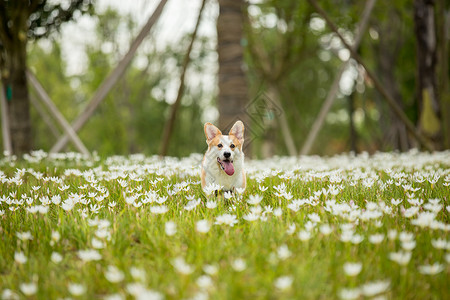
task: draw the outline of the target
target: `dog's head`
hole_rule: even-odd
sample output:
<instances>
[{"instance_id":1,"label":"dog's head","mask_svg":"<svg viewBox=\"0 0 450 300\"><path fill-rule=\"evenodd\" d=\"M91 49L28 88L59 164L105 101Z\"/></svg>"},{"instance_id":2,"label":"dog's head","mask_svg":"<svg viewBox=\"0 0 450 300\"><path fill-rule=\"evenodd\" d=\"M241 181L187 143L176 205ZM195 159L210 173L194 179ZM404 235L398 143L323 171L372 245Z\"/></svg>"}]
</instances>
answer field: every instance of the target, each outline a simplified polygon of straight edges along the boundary
<instances>
[{"instance_id":1,"label":"dog's head","mask_svg":"<svg viewBox=\"0 0 450 300\"><path fill-rule=\"evenodd\" d=\"M244 141L244 125L241 121L237 121L230 130L228 135L223 135L221 131L217 127L210 123L205 123L204 128L205 134L207 139L208 149L207 155L211 157L211 159L216 159L218 165L226 174L230 176L234 174L234 159L242 156L242 148Z\"/></svg>"}]
</instances>

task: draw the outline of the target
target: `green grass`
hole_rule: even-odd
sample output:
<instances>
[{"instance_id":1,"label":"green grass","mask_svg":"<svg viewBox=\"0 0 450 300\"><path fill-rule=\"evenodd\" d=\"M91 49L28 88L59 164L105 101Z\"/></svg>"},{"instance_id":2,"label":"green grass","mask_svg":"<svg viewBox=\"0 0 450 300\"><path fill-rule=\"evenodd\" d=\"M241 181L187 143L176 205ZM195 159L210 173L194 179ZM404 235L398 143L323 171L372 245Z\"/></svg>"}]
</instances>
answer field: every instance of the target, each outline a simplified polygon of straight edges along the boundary
<instances>
[{"instance_id":1,"label":"green grass","mask_svg":"<svg viewBox=\"0 0 450 300\"><path fill-rule=\"evenodd\" d=\"M189 299L204 296L214 299L334 299L343 297L346 290L352 290L358 299L371 298L369 284L383 281L386 286L371 292L388 299L449 299L448 282L450 267L449 211L450 155L449 151L431 154L414 152L404 154L388 153L354 156L283 158L247 162L248 186L244 193L227 200L222 193L217 197L205 195L200 187L198 166L201 156L196 155L183 159L136 156L89 160L73 154L49 158L45 153L37 152L23 162L6 157L0 163L0 299L12 294L20 298L51 299L70 297L83 299L106 298L114 296L118 299L133 298L133 286L139 290L138 294L147 299ZM416 246L412 249L410 262L403 267L390 259L390 253L402 250L401 232L411 232ZM94 261L82 261L78 251L93 249L97 244L104 245L96 250L101 257ZM347 276L343 265L349 262L362 263L360 274ZM215 223L218 217L225 214L235 215L238 222L233 226ZM166 197L167 212L155 215L151 210L162 197ZM211 228L206 234L196 231L196 222L207 219ZM71 209L63 210L63 203L76 195L81 199ZM70 284L81 284L85 290L79 295L70 294ZM424 274L422 267L435 264L439 265L437 274ZM276 283L281 276L287 276L293 283L281 289ZM184 260L189 272L183 272L176 267L175 258ZM169 236L166 232L167 221L176 223L176 233ZM116 282L108 276L109 266L114 266L119 270ZM259 205L249 205L250 194L263 196ZM192 210L184 209L190 199L202 201ZM370 236L383 233L383 240L377 244L370 242ZM413 221L430 214L430 219L421 226ZM37 289L26 296L26 283L33 283ZM102 229L92 220L107 220L110 224ZM327 236L319 228L325 224L331 226L332 232ZM343 241L345 227L351 228L350 241ZM27 259L24 264L14 259L21 251ZM55 252L62 256L61 263L54 262L50 259ZM205 207L208 200L217 202L217 207L212 209ZM135 196L135 203L148 202L136 207L126 201ZM29 233L33 239L20 239L17 233ZM299 232L310 233L309 240L299 239ZM236 259L242 259L246 264L240 269L235 266ZM258 220L250 221L245 219L252 210ZM135 275L136 267L145 274L145 279ZM39 205L43 213L27 211ZM217 272L209 272L205 265L214 265ZM390 202L392 198L403 200L398 206ZM284 183L286 195L276 190ZM59 232L60 239L52 238L52 232ZM439 239L443 247L435 246ZM268 188L261 192L260 186Z\"/></svg>"}]
</instances>

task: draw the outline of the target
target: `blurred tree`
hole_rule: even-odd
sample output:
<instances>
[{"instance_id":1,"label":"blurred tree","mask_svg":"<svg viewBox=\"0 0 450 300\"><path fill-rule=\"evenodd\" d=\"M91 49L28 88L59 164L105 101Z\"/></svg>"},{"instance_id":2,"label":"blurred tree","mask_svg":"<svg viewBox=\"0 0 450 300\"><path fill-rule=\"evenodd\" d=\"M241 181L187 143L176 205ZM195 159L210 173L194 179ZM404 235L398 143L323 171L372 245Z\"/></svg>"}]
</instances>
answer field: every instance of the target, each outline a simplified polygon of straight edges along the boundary
<instances>
[{"instance_id":1,"label":"blurred tree","mask_svg":"<svg viewBox=\"0 0 450 300\"><path fill-rule=\"evenodd\" d=\"M261 21L258 16L252 17L247 14L247 33L252 62L257 75L266 86L266 105L268 111L280 110L277 115L271 114L265 120L264 142L262 148L262 157L272 157L275 153L275 138L278 127L276 123L278 121L288 153L295 156L297 153L296 148L286 114L286 103L281 102L281 83L305 58L311 51L315 51L314 46L306 50L308 27L311 17L311 10L304 2L288 0L276 1L271 0L266 2L259 6L266 16L272 16L272 28L267 28L267 20ZM289 109L293 106L288 104Z\"/></svg>"},{"instance_id":2,"label":"blurred tree","mask_svg":"<svg viewBox=\"0 0 450 300\"><path fill-rule=\"evenodd\" d=\"M157 153L165 116L172 98L174 80L181 67L184 54L191 36L186 35L176 44L158 48L153 38L145 41L132 64L89 120L89 125L79 130L80 137L88 148L103 156L118 154L138 153L153 154ZM109 9L96 16L95 38L86 47L86 56L87 62L83 72L72 76L65 75L65 63L61 56L60 45L56 39L49 43L31 43L28 59L30 67L35 73L58 107L68 120L72 120L82 111L104 77L117 63L126 49L127 41L138 28L131 16L123 15L113 9ZM204 92L204 86L195 79L196 74L202 74L210 65L211 55L215 52L209 38L199 37L194 46L194 50L191 55L193 71L188 72L187 79L194 78L187 85L174 132L174 138L177 142L170 145L168 154L177 156L188 155L193 152L201 152L204 141L201 119L205 103L198 100L213 98ZM56 140L48 132L46 124L32 107L33 128L32 132L39 148L48 150ZM75 150L70 144L66 150ZM73 99L69 106L66 99Z\"/></svg>"},{"instance_id":3,"label":"blurred tree","mask_svg":"<svg viewBox=\"0 0 450 300\"><path fill-rule=\"evenodd\" d=\"M373 60L374 68L384 86L396 101L398 105L404 109L413 120L417 119L413 110L414 105L413 86L402 90L402 86L404 87L409 86L411 81L414 81L414 73L402 71L409 68L415 68L412 23L412 5L403 1L397 1L394 5L378 1L375 17L372 20L372 35L377 38L370 40L374 58ZM413 146L405 126L382 99L380 94L376 93L375 101L380 112L380 120L379 124L381 131L381 147L386 150L397 149L402 151L406 151Z\"/></svg>"},{"instance_id":4,"label":"blurred tree","mask_svg":"<svg viewBox=\"0 0 450 300\"><path fill-rule=\"evenodd\" d=\"M446 0L437 0L436 5L437 48L438 62L437 66L438 90L441 102L442 121L442 133L444 137L444 148L450 149L450 66L449 62L450 54L450 48L449 46L450 40L449 36L450 20L448 13L450 9L450 2Z\"/></svg>"},{"instance_id":5,"label":"blurred tree","mask_svg":"<svg viewBox=\"0 0 450 300\"><path fill-rule=\"evenodd\" d=\"M13 153L19 155L28 152L32 149L32 139L30 113L29 96L25 71L27 67L27 48L28 40L45 37L54 31L59 29L63 23L71 20L84 13L91 13L93 9L92 0L73 0L60 3L56 2L43 0L16 1L0 0L0 65L1 79L6 89L10 127L11 132Z\"/></svg>"},{"instance_id":6,"label":"blurred tree","mask_svg":"<svg viewBox=\"0 0 450 300\"><path fill-rule=\"evenodd\" d=\"M73 119L78 111L76 101L70 102L70 105L67 105L67 99L72 99L76 93L70 84L70 79L65 76L66 67L66 63L62 57L61 48L60 44L54 39L50 38L44 43L34 42L30 43L28 50L28 65L33 72L37 74L41 83L45 88L48 94L52 96L52 100L67 120ZM31 114L33 145L34 149L48 149L51 144L55 142L55 135L49 135L49 129L47 124L41 120L42 117L37 110L40 109L46 114L46 109L41 105L36 107L33 105L30 110ZM38 98L33 93L34 89L31 89L31 93L30 98ZM57 137L62 131L57 131ZM32 104L38 104L41 102L37 101Z\"/></svg>"},{"instance_id":7,"label":"blurred tree","mask_svg":"<svg viewBox=\"0 0 450 300\"><path fill-rule=\"evenodd\" d=\"M248 137L250 133L248 116L245 111L248 101L248 90L247 79L244 70L244 50L245 40L243 34L243 19L244 0L219 0L219 15L217 21L217 46L219 66L218 77L219 94L218 97L219 119L219 127L223 132L227 132L237 120L242 120L246 127L246 136ZM246 153L250 154L251 151L249 147L250 143L246 143Z\"/></svg>"},{"instance_id":8,"label":"blurred tree","mask_svg":"<svg viewBox=\"0 0 450 300\"><path fill-rule=\"evenodd\" d=\"M437 40L435 14L435 0L414 0L414 19L417 47L418 79L417 100L419 116L418 123L419 129L429 138L434 142L435 149L440 149L443 147L441 122L441 107L437 87Z\"/></svg>"}]
</instances>

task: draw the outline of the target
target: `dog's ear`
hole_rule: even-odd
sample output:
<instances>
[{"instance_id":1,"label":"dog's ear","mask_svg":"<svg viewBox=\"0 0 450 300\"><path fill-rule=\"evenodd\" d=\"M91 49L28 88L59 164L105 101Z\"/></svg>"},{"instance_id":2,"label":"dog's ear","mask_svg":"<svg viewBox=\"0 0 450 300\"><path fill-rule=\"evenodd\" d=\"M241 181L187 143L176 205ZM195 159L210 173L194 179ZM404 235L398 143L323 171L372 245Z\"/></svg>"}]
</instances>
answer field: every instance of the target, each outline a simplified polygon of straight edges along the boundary
<instances>
[{"instance_id":1,"label":"dog's ear","mask_svg":"<svg viewBox=\"0 0 450 300\"><path fill-rule=\"evenodd\" d=\"M234 136L238 139L241 145L244 143L244 126L243 122L239 120L234 124L229 133L229 135L233 135Z\"/></svg>"},{"instance_id":2,"label":"dog's ear","mask_svg":"<svg viewBox=\"0 0 450 300\"><path fill-rule=\"evenodd\" d=\"M215 126L209 122L204 125L204 129L205 135L207 139L207 143L208 143L215 137L220 134L222 134L220 130Z\"/></svg>"}]
</instances>

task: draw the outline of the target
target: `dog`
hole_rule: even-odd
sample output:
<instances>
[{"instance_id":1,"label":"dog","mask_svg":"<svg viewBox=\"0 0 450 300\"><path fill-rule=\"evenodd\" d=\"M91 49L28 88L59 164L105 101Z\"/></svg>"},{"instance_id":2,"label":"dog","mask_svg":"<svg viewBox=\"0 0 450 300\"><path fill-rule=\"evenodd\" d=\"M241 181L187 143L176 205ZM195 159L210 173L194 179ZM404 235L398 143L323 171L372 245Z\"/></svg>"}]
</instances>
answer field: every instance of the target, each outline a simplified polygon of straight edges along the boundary
<instances>
[{"instance_id":1,"label":"dog","mask_svg":"<svg viewBox=\"0 0 450 300\"><path fill-rule=\"evenodd\" d=\"M203 157L201 173L201 181L202 189L206 192L205 188L213 184L220 186L225 191L235 192L235 188L245 189L246 185L246 177L244 169L244 155L243 151L244 135L244 125L242 121L237 121L233 126L227 135L223 135L221 131L217 127L210 123L204 124L204 130L208 149Z\"/></svg>"}]
</instances>

